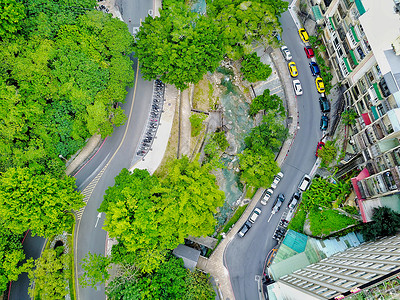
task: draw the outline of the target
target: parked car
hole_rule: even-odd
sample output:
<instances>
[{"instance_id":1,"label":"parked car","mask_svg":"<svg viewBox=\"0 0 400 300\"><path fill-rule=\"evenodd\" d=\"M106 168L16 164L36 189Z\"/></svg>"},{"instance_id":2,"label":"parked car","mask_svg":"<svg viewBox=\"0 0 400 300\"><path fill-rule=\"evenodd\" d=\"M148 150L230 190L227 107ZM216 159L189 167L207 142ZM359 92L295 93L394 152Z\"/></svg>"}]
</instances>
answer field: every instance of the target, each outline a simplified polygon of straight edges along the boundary
<instances>
[{"instance_id":1,"label":"parked car","mask_svg":"<svg viewBox=\"0 0 400 300\"><path fill-rule=\"evenodd\" d=\"M330 104L327 98L325 97L320 97L319 100L320 108L322 113L325 113L330 112Z\"/></svg>"},{"instance_id":2,"label":"parked car","mask_svg":"<svg viewBox=\"0 0 400 300\"><path fill-rule=\"evenodd\" d=\"M307 32L304 28L300 28L298 31L300 37L304 43L307 43L309 40L309 36Z\"/></svg>"},{"instance_id":3,"label":"parked car","mask_svg":"<svg viewBox=\"0 0 400 300\"><path fill-rule=\"evenodd\" d=\"M307 46L303 48L305 49L304 50L306 54L307 58L309 58L309 59L313 57L314 57L314 52L312 48L313 47Z\"/></svg>"},{"instance_id":4,"label":"parked car","mask_svg":"<svg viewBox=\"0 0 400 300\"><path fill-rule=\"evenodd\" d=\"M262 212L261 209L256 207L251 214L248 220L249 220L253 225L261 213Z\"/></svg>"},{"instance_id":5,"label":"parked car","mask_svg":"<svg viewBox=\"0 0 400 300\"><path fill-rule=\"evenodd\" d=\"M296 66L294 62L290 62L289 64L288 62L288 66L290 74L293 77L297 77L298 75L298 71Z\"/></svg>"},{"instance_id":6,"label":"parked car","mask_svg":"<svg viewBox=\"0 0 400 300\"><path fill-rule=\"evenodd\" d=\"M274 190L272 188L268 188L265 192L263 197L262 197L260 201L262 205L266 205L268 201L271 197L273 193Z\"/></svg>"},{"instance_id":7,"label":"parked car","mask_svg":"<svg viewBox=\"0 0 400 300\"><path fill-rule=\"evenodd\" d=\"M315 154L317 158L318 156L318 151L324 147L325 145L325 143L321 141L320 142L319 141L317 145L316 154Z\"/></svg>"},{"instance_id":8,"label":"parked car","mask_svg":"<svg viewBox=\"0 0 400 300\"><path fill-rule=\"evenodd\" d=\"M311 177L309 175L305 174L300 182L298 187L300 191L304 191L303 192L307 190L311 182Z\"/></svg>"},{"instance_id":9,"label":"parked car","mask_svg":"<svg viewBox=\"0 0 400 300\"><path fill-rule=\"evenodd\" d=\"M295 192L292 196L289 202L288 207L290 209L296 208L295 207L299 201L300 199L300 195L302 195L298 192Z\"/></svg>"},{"instance_id":10,"label":"parked car","mask_svg":"<svg viewBox=\"0 0 400 300\"><path fill-rule=\"evenodd\" d=\"M239 237L243 237L249 230L252 227L252 223L251 223L247 220L240 229L237 234L238 234Z\"/></svg>"},{"instance_id":11,"label":"parked car","mask_svg":"<svg viewBox=\"0 0 400 300\"><path fill-rule=\"evenodd\" d=\"M319 93L324 93L325 91L323 80L321 77L317 77L315 81L316 87Z\"/></svg>"},{"instance_id":12,"label":"parked car","mask_svg":"<svg viewBox=\"0 0 400 300\"><path fill-rule=\"evenodd\" d=\"M283 46L279 49L281 49L282 54L286 61L290 61L292 58L292 56L288 48L286 47L288 46Z\"/></svg>"},{"instance_id":13,"label":"parked car","mask_svg":"<svg viewBox=\"0 0 400 300\"><path fill-rule=\"evenodd\" d=\"M275 189L282 178L283 178L284 174L281 172L280 172L276 175L275 176L273 183L271 185L272 188Z\"/></svg>"},{"instance_id":14,"label":"parked car","mask_svg":"<svg viewBox=\"0 0 400 300\"><path fill-rule=\"evenodd\" d=\"M285 199L284 195L282 194L283 193L279 194L275 201L274 205L272 209L272 214L274 214L279 211Z\"/></svg>"},{"instance_id":15,"label":"parked car","mask_svg":"<svg viewBox=\"0 0 400 300\"><path fill-rule=\"evenodd\" d=\"M324 131L325 130L327 130L329 121L329 119L326 115L322 115L321 118L320 125L320 129Z\"/></svg>"},{"instance_id":16,"label":"parked car","mask_svg":"<svg viewBox=\"0 0 400 300\"><path fill-rule=\"evenodd\" d=\"M309 65L311 72L313 76L318 76L320 74L320 70L318 64L314 62L310 62Z\"/></svg>"},{"instance_id":17,"label":"parked car","mask_svg":"<svg viewBox=\"0 0 400 300\"><path fill-rule=\"evenodd\" d=\"M303 93L303 92L300 80L296 80L298 79L294 80L293 81L293 87L296 95L302 95Z\"/></svg>"}]
</instances>

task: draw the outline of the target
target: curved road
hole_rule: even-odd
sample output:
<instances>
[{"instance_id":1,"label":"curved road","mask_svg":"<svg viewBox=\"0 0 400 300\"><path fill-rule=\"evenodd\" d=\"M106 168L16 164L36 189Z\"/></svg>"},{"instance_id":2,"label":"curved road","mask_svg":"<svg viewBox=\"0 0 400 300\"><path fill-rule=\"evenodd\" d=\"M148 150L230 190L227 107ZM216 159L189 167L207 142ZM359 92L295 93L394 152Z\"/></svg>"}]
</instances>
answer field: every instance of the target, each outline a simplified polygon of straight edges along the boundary
<instances>
[{"instance_id":1,"label":"curved road","mask_svg":"<svg viewBox=\"0 0 400 300\"><path fill-rule=\"evenodd\" d=\"M250 300L259 299L259 294L256 276L262 276L265 259L270 250L274 248L277 243L272 237L275 229L283 213L288 210L287 205L290 198L297 189L297 185L305 173L309 173L316 160L315 154L316 146L322 135L319 126L321 115L318 102L319 94L316 90L314 79L307 64L311 61L305 57L304 46L298 35L296 26L288 10L281 17L283 32L282 38L291 52L298 69L299 74L298 78L302 84L304 94L297 97L299 116L299 128L289 153L281 167L284 176L267 205L256 204L263 210L261 216L244 238L235 237L226 249L225 258L234 294L237 300ZM283 193L286 199L282 206L281 210L268 221L272 208L272 204L279 193Z\"/></svg>"}]
</instances>

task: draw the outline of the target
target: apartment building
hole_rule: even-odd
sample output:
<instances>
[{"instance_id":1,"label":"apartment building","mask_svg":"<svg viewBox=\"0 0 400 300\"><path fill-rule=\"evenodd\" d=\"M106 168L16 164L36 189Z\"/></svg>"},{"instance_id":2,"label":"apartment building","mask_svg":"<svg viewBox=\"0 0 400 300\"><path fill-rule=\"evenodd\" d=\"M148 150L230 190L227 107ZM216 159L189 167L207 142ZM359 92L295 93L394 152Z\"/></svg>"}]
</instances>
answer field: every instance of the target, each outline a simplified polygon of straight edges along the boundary
<instances>
[{"instance_id":1,"label":"apartment building","mask_svg":"<svg viewBox=\"0 0 400 300\"><path fill-rule=\"evenodd\" d=\"M348 296L352 294L379 284L384 281L393 277L397 277L400 272L400 236L394 236L373 242L369 242L336 254L317 263L313 264L277 279L275 283L268 288L269 299L279 299L283 300L298 299L342 299L343 296Z\"/></svg>"},{"instance_id":2,"label":"apartment building","mask_svg":"<svg viewBox=\"0 0 400 300\"><path fill-rule=\"evenodd\" d=\"M355 153L362 155L364 161L360 167L365 169L358 176L352 179L352 183L358 199L361 212L365 222L370 220L373 206L382 206L381 198L389 195L393 201L399 202L400 182L400 90L400 17L397 1L391 0L313 0L312 4L319 7L323 14L323 20L318 21L324 24L322 36L327 49L326 53L333 66L333 71L344 88L344 104L347 109L352 108L359 114L355 124L350 129L350 143ZM373 200L370 204L365 200Z\"/></svg>"}]
</instances>

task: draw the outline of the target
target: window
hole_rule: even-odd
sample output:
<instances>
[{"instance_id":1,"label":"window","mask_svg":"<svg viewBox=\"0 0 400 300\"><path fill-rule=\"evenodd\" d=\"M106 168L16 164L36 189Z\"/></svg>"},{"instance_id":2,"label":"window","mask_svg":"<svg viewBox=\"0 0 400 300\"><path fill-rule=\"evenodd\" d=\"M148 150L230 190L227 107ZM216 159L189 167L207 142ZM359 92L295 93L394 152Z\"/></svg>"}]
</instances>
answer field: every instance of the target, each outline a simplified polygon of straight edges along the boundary
<instances>
[{"instance_id":1,"label":"window","mask_svg":"<svg viewBox=\"0 0 400 300\"><path fill-rule=\"evenodd\" d=\"M309 284L303 286L303 288L307 288L313 285L313 283L309 283Z\"/></svg>"},{"instance_id":2,"label":"window","mask_svg":"<svg viewBox=\"0 0 400 300\"><path fill-rule=\"evenodd\" d=\"M314 286L308 290L313 291L321 287L322 286L316 285Z\"/></svg>"},{"instance_id":3,"label":"window","mask_svg":"<svg viewBox=\"0 0 400 300\"><path fill-rule=\"evenodd\" d=\"M371 274L370 274L364 277L366 279L371 279L377 276L377 274L373 273Z\"/></svg>"},{"instance_id":4,"label":"window","mask_svg":"<svg viewBox=\"0 0 400 300\"><path fill-rule=\"evenodd\" d=\"M329 289L328 288L324 288L322 289L316 292L318 293L316 294L320 294L325 292Z\"/></svg>"},{"instance_id":5,"label":"window","mask_svg":"<svg viewBox=\"0 0 400 300\"><path fill-rule=\"evenodd\" d=\"M356 49L360 57L360 61L361 60L365 57L365 55L361 47L359 45Z\"/></svg>"},{"instance_id":6,"label":"window","mask_svg":"<svg viewBox=\"0 0 400 300\"><path fill-rule=\"evenodd\" d=\"M370 82L369 86L370 85L372 85L373 80L374 82L374 77L372 72L370 70L367 74L367 80L371 81ZM375 250L377 248L372 248L371 251Z\"/></svg>"},{"instance_id":7,"label":"window","mask_svg":"<svg viewBox=\"0 0 400 300\"><path fill-rule=\"evenodd\" d=\"M344 286L345 288L349 288L353 287L357 285L357 282L351 282Z\"/></svg>"},{"instance_id":8,"label":"window","mask_svg":"<svg viewBox=\"0 0 400 300\"><path fill-rule=\"evenodd\" d=\"M344 274L346 275L350 275L355 273L356 271L357 270L352 270Z\"/></svg>"}]
</instances>

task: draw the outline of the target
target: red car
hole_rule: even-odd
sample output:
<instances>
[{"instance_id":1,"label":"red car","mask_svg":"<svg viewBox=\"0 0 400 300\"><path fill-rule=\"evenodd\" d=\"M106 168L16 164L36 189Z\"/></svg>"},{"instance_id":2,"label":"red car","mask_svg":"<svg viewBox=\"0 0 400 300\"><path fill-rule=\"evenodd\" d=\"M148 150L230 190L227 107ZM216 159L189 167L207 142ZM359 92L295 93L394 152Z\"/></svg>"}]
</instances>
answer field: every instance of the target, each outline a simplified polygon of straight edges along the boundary
<instances>
[{"instance_id":1,"label":"red car","mask_svg":"<svg viewBox=\"0 0 400 300\"><path fill-rule=\"evenodd\" d=\"M314 53L312 48L309 46L305 47L304 46L304 50L306 54L307 58L311 58L314 57Z\"/></svg>"},{"instance_id":2,"label":"red car","mask_svg":"<svg viewBox=\"0 0 400 300\"><path fill-rule=\"evenodd\" d=\"M317 158L318 156L318 151L324 147L325 145L325 143L320 141L319 143L318 141L316 152L315 156L316 155Z\"/></svg>"}]
</instances>

